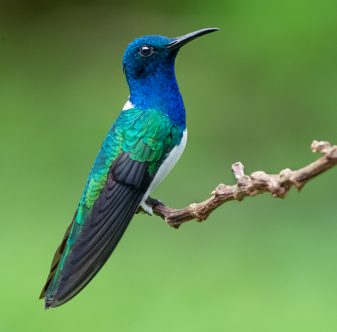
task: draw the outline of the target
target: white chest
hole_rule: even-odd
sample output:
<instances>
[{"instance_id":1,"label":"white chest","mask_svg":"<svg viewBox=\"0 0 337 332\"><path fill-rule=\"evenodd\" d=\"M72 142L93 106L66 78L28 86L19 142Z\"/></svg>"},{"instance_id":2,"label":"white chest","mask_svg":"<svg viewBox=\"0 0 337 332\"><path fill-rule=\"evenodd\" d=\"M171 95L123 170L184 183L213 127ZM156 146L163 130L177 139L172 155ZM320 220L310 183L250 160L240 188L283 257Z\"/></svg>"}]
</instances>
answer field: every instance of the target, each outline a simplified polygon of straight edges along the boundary
<instances>
[{"instance_id":1,"label":"white chest","mask_svg":"<svg viewBox=\"0 0 337 332\"><path fill-rule=\"evenodd\" d=\"M147 191L144 195L140 204L144 210L151 214L152 214L152 209L144 203L147 198L158 186L164 179L173 168L177 162L180 158L185 148L187 141L187 129L185 129L180 143L178 146L174 147L168 156L165 160L161 165L156 174ZM123 111L127 110L134 107L132 103L128 100L124 106Z\"/></svg>"},{"instance_id":2,"label":"white chest","mask_svg":"<svg viewBox=\"0 0 337 332\"><path fill-rule=\"evenodd\" d=\"M141 204L144 209L144 204L143 204L152 191L154 191L157 187L168 174L172 169L180 158L185 148L187 141L187 129L185 129L183 133L183 136L179 145L173 148L169 155L161 165L156 174L147 191L143 197Z\"/></svg>"}]
</instances>

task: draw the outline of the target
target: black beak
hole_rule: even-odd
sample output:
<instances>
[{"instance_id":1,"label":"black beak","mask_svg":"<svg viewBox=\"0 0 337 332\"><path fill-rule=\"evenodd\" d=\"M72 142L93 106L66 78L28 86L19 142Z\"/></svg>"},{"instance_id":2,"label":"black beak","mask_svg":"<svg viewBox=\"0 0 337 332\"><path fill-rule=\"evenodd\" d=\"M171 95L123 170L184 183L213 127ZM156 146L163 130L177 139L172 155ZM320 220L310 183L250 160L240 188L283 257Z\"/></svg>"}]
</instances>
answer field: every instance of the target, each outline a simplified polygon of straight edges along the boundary
<instances>
[{"instance_id":1,"label":"black beak","mask_svg":"<svg viewBox=\"0 0 337 332\"><path fill-rule=\"evenodd\" d=\"M173 39L171 43L168 44L167 48L172 50L177 49L184 45L190 41L196 38L209 33L220 30L217 28L207 28L199 30L198 30L188 34L178 37Z\"/></svg>"}]
</instances>

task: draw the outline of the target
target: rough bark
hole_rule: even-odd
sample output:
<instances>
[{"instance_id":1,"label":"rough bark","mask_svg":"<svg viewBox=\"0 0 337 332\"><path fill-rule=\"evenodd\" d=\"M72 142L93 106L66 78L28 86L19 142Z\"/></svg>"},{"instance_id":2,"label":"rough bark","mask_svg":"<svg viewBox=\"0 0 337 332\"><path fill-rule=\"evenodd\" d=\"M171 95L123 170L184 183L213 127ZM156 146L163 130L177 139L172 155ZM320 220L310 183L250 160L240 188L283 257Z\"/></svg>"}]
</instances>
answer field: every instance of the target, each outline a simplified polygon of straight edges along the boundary
<instances>
[{"instance_id":1,"label":"rough bark","mask_svg":"<svg viewBox=\"0 0 337 332\"><path fill-rule=\"evenodd\" d=\"M212 212L221 205L229 201L241 201L248 196L255 196L267 192L271 193L273 197L280 198L284 198L290 189L294 187L299 190L310 180L333 167L337 164L337 146L325 141L314 141L311 146L312 151L323 154L320 158L309 164L297 170L285 169L276 174L268 174L262 171L258 171L254 172L250 175L245 175L244 170L244 166L241 162L237 162L232 165L232 170L237 184L231 185L219 184L213 191L209 198L199 203L193 203L186 207L181 209L170 208L163 203L153 198L149 197L147 203L152 207L154 214L164 219L172 227L177 228L182 224L188 221L195 220L200 222L207 219Z\"/></svg>"}]
</instances>

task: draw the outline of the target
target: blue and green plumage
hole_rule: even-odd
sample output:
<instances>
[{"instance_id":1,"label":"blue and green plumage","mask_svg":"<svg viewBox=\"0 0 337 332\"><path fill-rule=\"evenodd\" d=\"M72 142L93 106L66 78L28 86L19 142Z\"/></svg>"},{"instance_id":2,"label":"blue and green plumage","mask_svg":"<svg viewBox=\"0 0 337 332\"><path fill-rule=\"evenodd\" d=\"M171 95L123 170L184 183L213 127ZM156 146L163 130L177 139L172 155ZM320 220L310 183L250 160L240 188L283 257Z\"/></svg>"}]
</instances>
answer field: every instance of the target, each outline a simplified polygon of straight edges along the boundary
<instances>
[{"instance_id":1,"label":"blue and green plumage","mask_svg":"<svg viewBox=\"0 0 337 332\"><path fill-rule=\"evenodd\" d=\"M179 46L179 38L175 39L159 36L146 36L138 39L129 45L124 56L123 65L130 90L130 107L122 111L107 135L92 167L73 220L53 260L49 277L41 295L46 301L46 307L60 305L72 298L90 281L103 265L115 247L139 205L143 204L148 194L163 178L173 165L177 160L182 152L186 141L182 139L186 128L185 111L174 73L174 62ZM195 37L215 30L207 29L180 38L182 44ZM149 56L147 47L153 52Z\"/></svg>"},{"instance_id":2,"label":"blue and green plumage","mask_svg":"<svg viewBox=\"0 0 337 332\"><path fill-rule=\"evenodd\" d=\"M113 161L121 152L129 153L130 159L141 162L147 162L149 165L148 173L153 173L165 155L180 141L184 127L178 126L172 122L164 112L158 110L150 109L145 111L133 108L122 112L110 130L105 139L92 168L85 188L80 201L80 205L88 207L90 209L98 196L105 183L107 175Z\"/></svg>"}]
</instances>

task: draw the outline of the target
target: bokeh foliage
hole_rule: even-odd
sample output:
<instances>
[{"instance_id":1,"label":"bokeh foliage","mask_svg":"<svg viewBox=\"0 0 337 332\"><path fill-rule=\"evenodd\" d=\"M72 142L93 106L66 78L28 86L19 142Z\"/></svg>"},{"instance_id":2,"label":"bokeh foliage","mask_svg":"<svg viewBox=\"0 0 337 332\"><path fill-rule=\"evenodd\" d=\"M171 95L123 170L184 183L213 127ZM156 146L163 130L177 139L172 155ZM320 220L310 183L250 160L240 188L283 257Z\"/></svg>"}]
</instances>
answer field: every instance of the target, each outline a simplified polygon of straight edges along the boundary
<instances>
[{"instance_id":1,"label":"bokeh foliage","mask_svg":"<svg viewBox=\"0 0 337 332\"><path fill-rule=\"evenodd\" d=\"M336 171L332 170L310 183L301 194L293 192L283 201L263 196L224 205L204 224L190 223L175 231L156 217L136 216L113 256L91 284L77 297L63 307L45 312L37 297L46 277L52 256L73 214L89 169L105 134L124 103L128 94L121 67L122 53L130 40L144 34L180 35L199 28L217 26L221 31L195 41L180 52L176 66L178 79L188 112L189 142L184 156L155 196L176 208L202 199L220 182L232 183L230 164L238 159L247 165L247 171L262 169L270 172L299 167L314 159L308 147L313 139L326 139L336 143L337 103L337 2L331 1L285 0L281 2L262 0L168 1L41 1L7 0L0 3L0 73L1 215L0 250L1 268L0 331L119 331L251 331L286 332L335 331L337 324L337 268Z\"/></svg>"}]
</instances>

